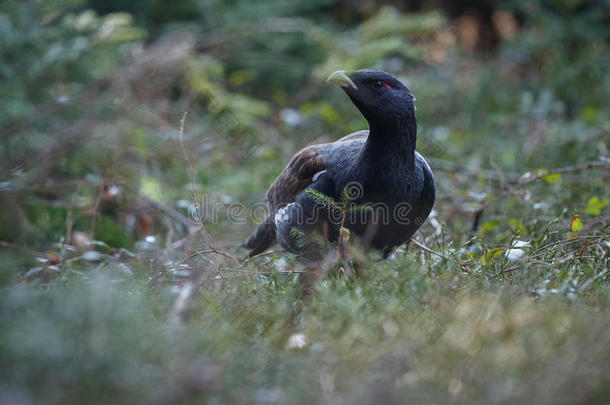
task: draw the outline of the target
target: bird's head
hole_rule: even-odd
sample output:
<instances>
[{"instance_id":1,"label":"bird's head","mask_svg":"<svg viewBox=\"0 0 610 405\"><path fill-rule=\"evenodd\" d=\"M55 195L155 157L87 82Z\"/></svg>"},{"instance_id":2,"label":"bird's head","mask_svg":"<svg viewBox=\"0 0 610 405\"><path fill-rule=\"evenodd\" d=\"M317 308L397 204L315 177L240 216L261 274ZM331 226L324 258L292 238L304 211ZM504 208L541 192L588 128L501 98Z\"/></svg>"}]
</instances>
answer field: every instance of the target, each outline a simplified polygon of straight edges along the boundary
<instances>
[{"instance_id":1,"label":"bird's head","mask_svg":"<svg viewBox=\"0 0 610 405\"><path fill-rule=\"evenodd\" d=\"M371 125L384 125L412 117L415 109L414 104L415 98L408 88L393 76L385 72L373 70L367 70L345 71L341 70L333 73L328 77L327 82L339 85L347 94L355 105Z\"/></svg>"}]
</instances>

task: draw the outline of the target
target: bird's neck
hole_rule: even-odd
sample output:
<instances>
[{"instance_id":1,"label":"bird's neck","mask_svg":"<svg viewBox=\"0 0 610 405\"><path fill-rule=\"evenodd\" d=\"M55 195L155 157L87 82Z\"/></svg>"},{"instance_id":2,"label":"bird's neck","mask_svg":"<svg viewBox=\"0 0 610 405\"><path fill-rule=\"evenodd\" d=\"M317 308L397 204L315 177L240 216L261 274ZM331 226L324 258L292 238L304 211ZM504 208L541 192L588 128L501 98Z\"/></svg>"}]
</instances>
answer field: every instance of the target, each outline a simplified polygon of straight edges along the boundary
<instances>
[{"instance_id":1,"label":"bird's neck","mask_svg":"<svg viewBox=\"0 0 610 405\"><path fill-rule=\"evenodd\" d=\"M368 161L370 168L374 170L386 168L390 165L400 165L407 168L414 168L415 164L415 153L417 130L417 123L413 112L410 112L398 120L388 123L369 122L370 129L368 138L363 150L362 158Z\"/></svg>"}]
</instances>

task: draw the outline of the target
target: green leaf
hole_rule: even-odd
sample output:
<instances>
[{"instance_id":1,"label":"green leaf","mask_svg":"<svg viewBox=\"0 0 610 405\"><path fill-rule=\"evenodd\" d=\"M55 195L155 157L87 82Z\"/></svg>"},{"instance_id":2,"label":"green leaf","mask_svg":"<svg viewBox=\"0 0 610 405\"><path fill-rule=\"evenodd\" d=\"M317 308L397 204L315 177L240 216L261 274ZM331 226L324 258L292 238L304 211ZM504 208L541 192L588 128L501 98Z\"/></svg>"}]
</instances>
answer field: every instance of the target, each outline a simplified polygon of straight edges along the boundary
<instances>
[{"instance_id":1,"label":"green leaf","mask_svg":"<svg viewBox=\"0 0 610 405\"><path fill-rule=\"evenodd\" d=\"M499 226L500 224L500 222L496 220L490 220L492 221L488 221L482 224L481 229L481 234L484 234L493 230Z\"/></svg>"},{"instance_id":2,"label":"green leaf","mask_svg":"<svg viewBox=\"0 0 610 405\"><path fill-rule=\"evenodd\" d=\"M154 200L158 201L162 201L164 195L163 190L163 186L159 180L154 177L150 176L143 176L140 183L140 192L144 195Z\"/></svg>"},{"instance_id":3,"label":"green leaf","mask_svg":"<svg viewBox=\"0 0 610 405\"><path fill-rule=\"evenodd\" d=\"M581 221L580 217L577 215L576 215L572 217L570 224L572 232L576 232L580 231L583 227L583 223Z\"/></svg>"},{"instance_id":4,"label":"green leaf","mask_svg":"<svg viewBox=\"0 0 610 405\"><path fill-rule=\"evenodd\" d=\"M585 212L590 215L597 216L601 215L602 210L609 205L610 205L610 201L606 198L601 199L595 195L594 197L590 198L587 205Z\"/></svg>"},{"instance_id":5,"label":"green leaf","mask_svg":"<svg viewBox=\"0 0 610 405\"><path fill-rule=\"evenodd\" d=\"M594 122L598 117L599 115L599 109L593 106L587 106L581 111L581 115L582 119L590 123Z\"/></svg>"},{"instance_id":6,"label":"green leaf","mask_svg":"<svg viewBox=\"0 0 610 405\"><path fill-rule=\"evenodd\" d=\"M540 169L536 171L536 175L541 177L540 178L543 180L548 183L552 183L556 182L561 179L561 174L559 173L549 173L549 169Z\"/></svg>"},{"instance_id":7,"label":"green leaf","mask_svg":"<svg viewBox=\"0 0 610 405\"><path fill-rule=\"evenodd\" d=\"M483 264L490 264L492 263L499 257L503 254L504 250L503 248L496 248L486 252L486 254L480 258L480 263Z\"/></svg>"},{"instance_id":8,"label":"green leaf","mask_svg":"<svg viewBox=\"0 0 610 405\"><path fill-rule=\"evenodd\" d=\"M522 235L527 235L527 229L523 223L517 219L514 218L509 220L509 224L514 231L518 232Z\"/></svg>"},{"instance_id":9,"label":"green leaf","mask_svg":"<svg viewBox=\"0 0 610 405\"><path fill-rule=\"evenodd\" d=\"M562 175L559 173L553 173L551 174L550 174L543 176L542 177L543 180L548 183L552 183L556 182L561 179Z\"/></svg>"}]
</instances>

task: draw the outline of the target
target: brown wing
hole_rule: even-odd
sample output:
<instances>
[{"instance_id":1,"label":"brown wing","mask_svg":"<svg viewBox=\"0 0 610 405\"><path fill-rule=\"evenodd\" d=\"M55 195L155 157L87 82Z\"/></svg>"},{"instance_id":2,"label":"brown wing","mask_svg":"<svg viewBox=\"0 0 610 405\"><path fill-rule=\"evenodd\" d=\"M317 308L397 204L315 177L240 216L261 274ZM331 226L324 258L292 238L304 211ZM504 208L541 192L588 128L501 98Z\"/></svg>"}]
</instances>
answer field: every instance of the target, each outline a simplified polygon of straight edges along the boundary
<instances>
[{"instance_id":1,"label":"brown wing","mask_svg":"<svg viewBox=\"0 0 610 405\"><path fill-rule=\"evenodd\" d=\"M297 194L311 184L313 176L317 173L326 169L327 165L325 158L332 158L332 151L329 156L329 148L332 149L334 144L338 146L344 142L365 142L369 132L369 130L363 130L348 135L341 138L333 143L325 144L317 144L306 147L295 154L288 164L278 176L269 188L266 194L267 202L272 213L279 207L283 205L294 201Z\"/></svg>"},{"instance_id":2,"label":"brown wing","mask_svg":"<svg viewBox=\"0 0 610 405\"><path fill-rule=\"evenodd\" d=\"M321 152L321 145L311 145L303 149L293 156L289 163L282 171L271 185L266 194L267 202L272 212L283 205L294 201L297 194L311 184L313 176L317 173L326 169L324 158Z\"/></svg>"},{"instance_id":3,"label":"brown wing","mask_svg":"<svg viewBox=\"0 0 610 405\"><path fill-rule=\"evenodd\" d=\"M267 203L270 210L270 215L246 240L242 246L251 249L249 256L254 256L268 249L276 240L276 231L274 221L275 212L279 207L295 201L296 195L312 183L315 174L327 169L327 163L332 164L335 157L345 155L344 146L346 142L354 142L363 143L368 135L368 131L360 131L344 137L333 143L308 146L297 153L293 157L271 185L266 194Z\"/></svg>"}]
</instances>

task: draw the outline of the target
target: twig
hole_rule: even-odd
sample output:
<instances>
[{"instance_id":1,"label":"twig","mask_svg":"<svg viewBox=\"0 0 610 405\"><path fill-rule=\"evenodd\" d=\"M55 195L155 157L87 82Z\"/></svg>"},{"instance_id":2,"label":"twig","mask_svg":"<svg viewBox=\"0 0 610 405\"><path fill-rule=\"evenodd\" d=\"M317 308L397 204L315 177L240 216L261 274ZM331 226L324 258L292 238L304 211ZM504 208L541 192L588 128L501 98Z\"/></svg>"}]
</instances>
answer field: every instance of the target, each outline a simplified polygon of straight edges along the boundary
<instances>
[{"instance_id":1,"label":"twig","mask_svg":"<svg viewBox=\"0 0 610 405\"><path fill-rule=\"evenodd\" d=\"M184 142L183 136L184 132L184 126L188 111L185 111L181 119L179 131L179 139L181 147L183 151L184 157L189 167L189 174L191 185L191 195L192 201L194 205L199 222L200 226L200 230L203 238L210 247L213 245L202 223L202 219L199 204L195 192L194 178L195 176L195 169L188 155Z\"/></svg>"},{"instance_id":2,"label":"twig","mask_svg":"<svg viewBox=\"0 0 610 405\"><path fill-rule=\"evenodd\" d=\"M243 266L247 264L251 261L257 258L276 254L286 252L283 250L278 250L276 251L269 251L260 253L254 256L248 257L247 256L244 260L237 268L238 269L242 268Z\"/></svg>"},{"instance_id":3,"label":"twig","mask_svg":"<svg viewBox=\"0 0 610 405\"><path fill-rule=\"evenodd\" d=\"M539 248L530 255L533 257L539 256L543 251L559 245L568 244L583 241L595 239L602 239L605 237L602 235L588 235L584 236L580 236L572 239L566 239L550 243L546 245Z\"/></svg>"},{"instance_id":4,"label":"twig","mask_svg":"<svg viewBox=\"0 0 610 405\"><path fill-rule=\"evenodd\" d=\"M502 270L488 277L492 278L496 278L503 274L511 272L520 268L526 265L552 265L553 263L546 262L542 261L534 261L530 262L526 262L515 265Z\"/></svg>"},{"instance_id":5,"label":"twig","mask_svg":"<svg viewBox=\"0 0 610 405\"><path fill-rule=\"evenodd\" d=\"M100 181L99 189L93 205L93 213L91 221L91 229L90 233L91 235L95 235L97 220L100 214L99 212L99 208L103 197L104 189L104 180Z\"/></svg>"},{"instance_id":6,"label":"twig","mask_svg":"<svg viewBox=\"0 0 610 405\"><path fill-rule=\"evenodd\" d=\"M474 212L473 217L473 223L471 229L471 231L474 235L477 231L479 226L480 220L486 207L486 205L485 204L481 204L481 206Z\"/></svg>"},{"instance_id":7,"label":"twig","mask_svg":"<svg viewBox=\"0 0 610 405\"><path fill-rule=\"evenodd\" d=\"M518 182L521 184L528 184L538 179L549 175L556 174L562 174L592 169L596 168L610 170L610 162L602 161L593 161L582 165L569 166L560 168L553 169L523 178Z\"/></svg>"},{"instance_id":8,"label":"twig","mask_svg":"<svg viewBox=\"0 0 610 405\"><path fill-rule=\"evenodd\" d=\"M73 220L72 217L72 208L71 206L67 212L66 221L66 230L65 243L69 244L71 243L72 235Z\"/></svg>"},{"instance_id":9,"label":"twig","mask_svg":"<svg viewBox=\"0 0 610 405\"><path fill-rule=\"evenodd\" d=\"M177 327L182 327L194 296L201 285L211 278L211 273L203 271L198 274L198 275L185 282L179 292L177 297L174 302L170 315L170 322Z\"/></svg>"},{"instance_id":10,"label":"twig","mask_svg":"<svg viewBox=\"0 0 610 405\"><path fill-rule=\"evenodd\" d=\"M179 132L179 141L184 154L185 159L189 167L190 180L191 184L191 197L195 208L200 231L202 236L212 253L221 255L237 264L239 263L230 254L216 248L205 228L203 222L202 212L195 193L195 184L194 180L195 176L195 168L190 159L185 146L183 137L184 131L184 126L187 115L187 111L185 111L182 117Z\"/></svg>"},{"instance_id":11,"label":"twig","mask_svg":"<svg viewBox=\"0 0 610 405\"><path fill-rule=\"evenodd\" d=\"M526 263L521 263L507 268L500 271L490 276L492 278L496 278L505 273L511 272L518 269L522 267Z\"/></svg>"},{"instance_id":12,"label":"twig","mask_svg":"<svg viewBox=\"0 0 610 405\"><path fill-rule=\"evenodd\" d=\"M172 252L184 246L195 234L199 232L198 228L197 230L190 230L188 234L183 238L175 242L171 243L165 250L164 255L167 255Z\"/></svg>"},{"instance_id":13,"label":"twig","mask_svg":"<svg viewBox=\"0 0 610 405\"><path fill-rule=\"evenodd\" d=\"M187 229L191 223L190 222L187 217L183 215L179 212L171 207L153 199L143 194L125 181L120 181L117 183L124 187L132 193L152 207L154 209L162 213L173 220L179 223Z\"/></svg>"},{"instance_id":14,"label":"twig","mask_svg":"<svg viewBox=\"0 0 610 405\"><path fill-rule=\"evenodd\" d=\"M18 250L27 250L24 248L16 244L4 241L0 241L0 247L8 248Z\"/></svg>"},{"instance_id":15,"label":"twig","mask_svg":"<svg viewBox=\"0 0 610 405\"><path fill-rule=\"evenodd\" d=\"M411 238L411 242L421 249L429 253L433 254L442 258L453 262L459 265L462 270L467 271L467 265L464 263L462 263L455 259L451 257L445 255L430 248L419 242L415 239Z\"/></svg>"},{"instance_id":16,"label":"twig","mask_svg":"<svg viewBox=\"0 0 610 405\"><path fill-rule=\"evenodd\" d=\"M545 265L547 266L559 264L568 259L572 258L579 259L592 258L595 256L586 256L570 257L575 252L570 252L570 254L563 256L558 259L547 262L539 260L535 260L522 263L509 267L500 271L495 274L490 276L492 278L496 278L501 275L518 269L526 265ZM545 245L533 252L530 256L531 258L535 258L539 256L547 250L557 246L569 244L576 242L581 242L591 240L599 240L605 237L602 235L589 235L587 236L583 236L572 239L561 240ZM578 250L583 250L582 248Z\"/></svg>"},{"instance_id":17,"label":"twig","mask_svg":"<svg viewBox=\"0 0 610 405\"><path fill-rule=\"evenodd\" d=\"M610 162L604 160L594 161L581 165L570 166L548 170L541 173L529 176L525 178L516 173L504 173L497 170L492 170L477 168L470 168L457 165L450 161L441 159L431 158L429 160L431 165L435 170L454 173L458 173L474 177L483 176L485 179L502 183L509 183L528 184L538 179L551 174L563 174L597 168L602 169L610 169Z\"/></svg>"},{"instance_id":18,"label":"twig","mask_svg":"<svg viewBox=\"0 0 610 405\"><path fill-rule=\"evenodd\" d=\"M207 244L208 250L198 251L193 254L182 261L182 263L191 259L196 256L200 257L206 260L215 268L215 272L218 277L223 278L217 263L213 263L204 254L209 253L223 256L238 265L236 260L229 254L216 248L212 241L203 224L202 212L195 193L195 168L190 159L185 146L183 137L185 121L187 116L187 111L185 111L182 117L179 130L179 141L184 154L184 157L189 167L189 171L191 186L191 196L196 212L200 232L205 243ZM175 301L170 314L170 322L177 326L182 326L187 313L195 295L203 284L212 278L213 273L204 270L184 283Z\"/></svg>"},{"instance_id":19,"label":"twig","mask_svg":"<svg viewBox=\"0 0 610 405\"><path fill-rule=\"evenodd\" d=\"M499 176L497 171L479 168L472 168L461 166L447 160L435 158L426 158L429 160L431 167L435 170L446 172L464 174L473 177L478 177L482 175L485 179L500 182L509 181L507 182L517 183L520 176L518 173L504 173Z\"/></svg>"}]
</instances>

